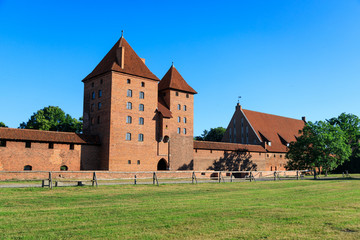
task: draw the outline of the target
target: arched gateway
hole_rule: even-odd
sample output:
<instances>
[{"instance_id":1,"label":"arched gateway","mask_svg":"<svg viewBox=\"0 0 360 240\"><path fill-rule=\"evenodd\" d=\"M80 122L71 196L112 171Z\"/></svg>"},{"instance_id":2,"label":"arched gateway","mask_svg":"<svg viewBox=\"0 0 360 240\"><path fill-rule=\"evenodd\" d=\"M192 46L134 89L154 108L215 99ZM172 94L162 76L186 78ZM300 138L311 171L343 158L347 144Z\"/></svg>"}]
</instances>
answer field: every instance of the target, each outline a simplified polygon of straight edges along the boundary
<instances>
[{"instance_id":1,"label":"arched gateway","mask_svg":"<svg viewBox=\"0 0 360 240\"><path fill-rule=\"evenodd\" d=\"M157 170L167 170L167 164L166 160L162 158L163 159L160 159L157 165Z\"/></svg>"}]
</instances>

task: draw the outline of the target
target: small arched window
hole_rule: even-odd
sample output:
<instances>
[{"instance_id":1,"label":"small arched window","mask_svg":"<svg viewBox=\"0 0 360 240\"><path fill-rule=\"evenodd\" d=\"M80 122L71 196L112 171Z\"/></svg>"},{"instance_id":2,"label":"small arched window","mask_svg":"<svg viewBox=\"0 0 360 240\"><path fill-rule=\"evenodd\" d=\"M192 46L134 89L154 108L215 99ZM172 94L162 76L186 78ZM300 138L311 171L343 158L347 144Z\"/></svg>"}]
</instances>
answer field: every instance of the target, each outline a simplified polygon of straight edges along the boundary
<instances>
[{"instance_id":1,"label":"small arched window","mask_svg":"<svg viewBox=\"0 0 360 240\"><path fill-rule=\"evenodd\" d=\"M31 171L32 170L32 166L31 165L27 165L25 166L24 167L24 171Z\"/></svg>"},{"instance_id":2,"label":"small arched window","mask_svg":"<svg viewBox=\"0 0 360 240\"><path fill-rule=\"evenodd\" d=\"M144 99L144 92L140 91L142 92L139 92L139 97L140 99Z\"/></svg>"},{"instance_id":3,"label":"small arched window","mask_svg":"<svg viewBox=\"0 0 360 240\"><path fill-rule=\"evenodd\" d=\"M65 165L63 165L60 167L60 171L68 171L68 167Z\"/></svg>"},{"instance_id":4,"label":"small arched window","mask_svg":"<svg viewBox=\"0 0 360 240\"><path fill-rule=\"evenodd\" d=\"M132 91L133 90L129 89L127 91L127 97L132 97Z\"/></svg>"},{"instance_id":5,"label":"small arched window","mask_svg":"<svg viewBox=\"0 0 360 240\"><path fill-rule=\"evenodd\" d=\"M144 105L143 104L139 104L139 111L144 111Z\"/></svg>"},{"instance_id":6,"label":"small arched window","mask_svg":"<svg viewBox=\"0 0 360 240\"><path fill-rule=\"evenodd\" d=\"M185 111L187 111L187 106L185 104L183 107L184 112Z\"/></svg>"},{"instance_id":7,"label":"small arched window","mask_svg":"<svg viewBox=\"0 0 360 240\"><path fill-rule=\"evenodd\" d=\"M127 109L132 109L132 103L131 102L127 102Z\"/></svg>"},{"instance_id":8,"label":"small arched window","mask_svg":"<svg viewBox=\"0 0 360 240\"><path fill-rule=\"evenodd\" d=\"M139 120L139 125L144 125L144 118L140 117Z\"/></svg>"},{"instance_id":9,"label":"small arched window","mask_svg":"<svg viewBox=\"0 0 360 240\"><path fill-rule=\"evenodd\" d=\"M127 124L131 124L132 122L132 117L131 116L127 116L126 121Z\"/></svg>"},{"instance_id":10,"label":"small arched window","mask_svg":"<svg viewBox=\"0 0 360 240\"><path fill-rule=\"evenodd\" d=\"M138 141L143 142L144 140L144 135L140 133L138 136Z\"/></svg>"}]
</instances>

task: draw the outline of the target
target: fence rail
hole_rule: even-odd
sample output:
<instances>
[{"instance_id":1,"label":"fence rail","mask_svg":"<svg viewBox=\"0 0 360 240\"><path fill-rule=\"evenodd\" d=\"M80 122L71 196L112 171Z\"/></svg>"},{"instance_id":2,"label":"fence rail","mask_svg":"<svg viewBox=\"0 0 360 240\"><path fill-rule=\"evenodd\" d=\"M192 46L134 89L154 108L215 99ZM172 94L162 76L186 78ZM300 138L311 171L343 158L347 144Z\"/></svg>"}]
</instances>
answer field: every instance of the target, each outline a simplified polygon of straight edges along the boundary
<instances>
[{"instance_id":1,"label":"fence rail","mask_svg":"<svg viewBox=\"0 0 360 240\"><path fill-rule=\"evenodd\" d=\"M298 170L296 171L150 171L128 172L106 171L0 171L0 183L17 182L17 186L37 186L53 188L52 187L77 185L78 186L89 185L96 186L100 185L123 184L151 184L158 185L161 183L187 183L216 182L220 183L222 182L267 181L288 180L292 179L296 180L303 179L305 175L311 175L314 173L309 170ZM37 181L38 185L35 184L27 185L23 183L29 181Z\"/></svg>"}]
</instances>

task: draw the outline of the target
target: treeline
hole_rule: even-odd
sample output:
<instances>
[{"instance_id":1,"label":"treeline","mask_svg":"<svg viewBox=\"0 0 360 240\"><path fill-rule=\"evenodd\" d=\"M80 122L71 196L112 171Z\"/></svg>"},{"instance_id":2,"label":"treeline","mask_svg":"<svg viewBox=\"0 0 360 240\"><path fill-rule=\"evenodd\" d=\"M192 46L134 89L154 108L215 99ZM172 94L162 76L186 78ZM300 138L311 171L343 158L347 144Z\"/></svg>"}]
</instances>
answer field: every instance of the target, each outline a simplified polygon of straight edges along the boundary
<instances>
[{"instance_id":1,"label":"treeline","mask_svg":"<svg viewBox=\"0 0 360 240\"><path fill-rule=\"evenodd\" d=\"M82 133L83 124L82 117L78 119L72 117L64 112L60 107L54 106L48 106L41 109L36 112L31 116L27 122L22 122L19 127L21 129L34 129L51 131L70 132ZM0 122L0 127L8 127L2 122Z\"/></svg>"}]
</instances>

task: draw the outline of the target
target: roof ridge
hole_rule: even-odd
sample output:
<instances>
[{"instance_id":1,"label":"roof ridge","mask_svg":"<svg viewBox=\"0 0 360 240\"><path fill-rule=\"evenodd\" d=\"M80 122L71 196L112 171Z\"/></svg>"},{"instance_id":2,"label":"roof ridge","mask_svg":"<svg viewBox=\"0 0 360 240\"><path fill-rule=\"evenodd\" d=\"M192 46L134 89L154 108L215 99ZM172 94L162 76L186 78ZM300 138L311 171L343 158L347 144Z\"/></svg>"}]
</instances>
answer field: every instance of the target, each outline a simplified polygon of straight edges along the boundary
<instances>
[{"instance_id":1,"label":"roof ridge","mask_svg":"<svg viewBox=\"0 0 360 240\"><path fill-rule=\"evenodd\" d=\"M272 114L267 113L256 111L245 109L243 109L241 110L248 111L256 113L268 115L272 116L277 117L285 118L293 120L303 121L304 120L293 118L288 117Z\"/></svg>"},{"instance_id":2,"label":"roof ridge","mask_svg":"<svg viewBox=\"0 0 360 240\"><path fill-rule=\"evenodd\" d=\"M75 135L73 134L78 135L85 135L83 134L74 132L70 132L54 131L47 130L33 129L29 129L13 128L0 128L1 129L13 130L18 131L39 131L49 133L55 133L68 134ZM88 134L87 136L89 136Z\"/></svg>"}]
</instances>

